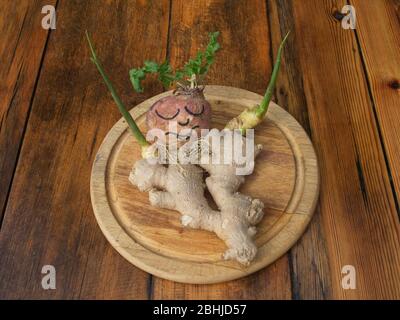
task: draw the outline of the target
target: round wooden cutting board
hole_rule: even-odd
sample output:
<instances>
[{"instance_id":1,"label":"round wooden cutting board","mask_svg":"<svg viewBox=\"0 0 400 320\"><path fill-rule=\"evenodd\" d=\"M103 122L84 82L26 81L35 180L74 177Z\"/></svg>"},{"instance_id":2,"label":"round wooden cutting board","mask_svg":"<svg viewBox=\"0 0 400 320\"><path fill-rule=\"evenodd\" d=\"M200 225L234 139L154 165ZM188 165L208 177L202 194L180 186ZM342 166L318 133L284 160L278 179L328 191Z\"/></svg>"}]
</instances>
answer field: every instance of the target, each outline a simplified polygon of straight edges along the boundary
<instances>
[{"instance_id":1,"label":"round wooden cutting board","mask_svg":"<svg viewBox=\"0 0 400 320\"><path fill-rule=\"evenodd\" d=\"M316 156L311 142L303 129L293 117L277 105L271 102L266 119L255 131L255 141L265 146L256 161L254 174L248 176L240 191L252 197L261 199L265 205L265 216L257 227L258 231L255 240L259 250L257 256L250 266L245 267L234 261L224 261L221 257L226 248L225 244L211 232L181 227L179 212L152 207L149 203L148 194L140 191L128 181L128 176L136 160L140 159L140 148L129 131L126 122L122 119L115 124L102 143L94 162L91 177L91 197L95 215L100 226L107 239L117 251L134 265L156 276L179 282L192 283L215 283L239 278L250 274L272 263L291 248L303 233L312 216L317 201L319 190L319 180ZM229 120L240 113L245 108L260 103L262 96L245 90L229 87L209 85L205 90L205 96L212 106L212 127L222 129ZM145 132L145 113L154 102L172 92L167 92L147 100L134 108L131 113L141 129ZM206 194L213 207L211 195Z\"/></svg>"}]
</instances>

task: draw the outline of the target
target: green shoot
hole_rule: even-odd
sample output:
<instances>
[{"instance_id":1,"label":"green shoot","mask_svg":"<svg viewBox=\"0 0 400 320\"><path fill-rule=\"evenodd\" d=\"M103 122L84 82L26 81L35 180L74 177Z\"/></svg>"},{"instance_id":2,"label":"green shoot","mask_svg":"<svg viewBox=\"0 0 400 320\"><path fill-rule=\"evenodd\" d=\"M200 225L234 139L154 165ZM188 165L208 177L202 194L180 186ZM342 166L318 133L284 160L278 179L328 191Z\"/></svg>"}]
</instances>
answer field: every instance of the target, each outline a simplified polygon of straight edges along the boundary
<instances>
[{"instance_id":1,"label":"green shoot","mask_svg":"<svg viewBox=\"0 0 400 320\"><path fill-rule=\"evenodd\" d=\"M279 47L276 60L274 64L273 71L271 75L271 78L266 91L263 99L256 111L256 113L257 117L262 119L265 115L268 109L269 104L271 100L272 96L276 83L281 63L281 54L285 43L290 33L290 31L289 31L284 38Z\"/></svg>"},{"instance_id":2,"label":"green shoot","mask_svg":"<svg viewBox=\"0 0 400 320\"><path fill-rule=\"evenodd\" d=\"M209 34L210 39L205 51L199 51L194 59L190 59L184 66L182 70L177 70L174 74L171 65L166 61L161 64L159 64L153 61L145 61L144 66L140 68L130 70L129 74L134 90L138 92L143 92L143 88L141 82L145 79L147 74L158 74L158 78L165 88L169 88L173 83L185 79L190 79L191 82L196 81L196 78L201 78L205 76L214 61L215 54L219 50L220 46L217 40L220 32L214 32Z\"/></svg>"},{"instance_id":3,"label":"green shoot","mask_svg":"<svg viewBox=\"0 0 400 320\"><path fill-rule=\"evenodd\" d=\"M134 136L138 142L141 147L147 147L149 144L133 119L129 112L124 105L122 101L116 92L109 77L106 74L99 59L98 59L90 38L88 33L86 30L86 35L87 39L90 49L92 55L91 60L94 63L102 77L112 96L122 115L126 121L130 128Z\"/></svg>"},{"instance_id":4,"label":"green shoot","mask_svg":"<svg viewBox=\"0 0 400 320\"><path fill-rule=\"evenodd\" d=\"M210 40L204 52L200 51L197 54L195 59L190 59L185 65L183 71L184 75L188 77L192 77L192 75L200 76L204 76L208 72L209 68L214 61L215 54L219 50L220 46L217 40L218 35L219 37L219 32L210 33Z\"/></svg>"},{"instance_id":5,"label":"green shoot","mask_svg":"<svg viewBox=\"0 0 400 320\"><path fill-rule=\"evenodd\" d=\"M288 37L290 32L288 32L281 43L277 54L277 58L274 65L270 81L267 88L266 92L260 104L250 108L247 108L243 111L236 117L235 117L228 122L225 128L230 130L239 129L244 134L247 129L255 128L259 124L262 122L267 111L275 86L280 67L281 61L281 54L285 43Z\"/></svg>"},{"instance_id":6,"label":"green shoot","mask_svg":"<svg viewBox=\"0 0 400 320\"><path fill-rule=\"evenodd\" d=\"M131 69L129 72L130 79L134 89L137 92L143 92L143 88L141 82L145 79L147 74L151 73L158 74L158 77L164 87L168 88L173 82L183 77L183 75L179 78L177 74L173 75L171 66L166 62L159 64L153 61L145 61L142 68L135 69Z\"/></svg>"}]
</instances>

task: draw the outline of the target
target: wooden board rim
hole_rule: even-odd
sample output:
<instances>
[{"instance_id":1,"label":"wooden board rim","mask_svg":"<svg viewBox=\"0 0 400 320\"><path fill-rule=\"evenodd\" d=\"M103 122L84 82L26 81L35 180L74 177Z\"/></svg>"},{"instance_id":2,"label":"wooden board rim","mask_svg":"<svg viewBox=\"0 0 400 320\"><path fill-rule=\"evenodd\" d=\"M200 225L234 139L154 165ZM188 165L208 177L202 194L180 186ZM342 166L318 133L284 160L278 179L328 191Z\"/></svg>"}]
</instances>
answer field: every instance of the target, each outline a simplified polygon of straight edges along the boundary
<instances>
[{"instance_id":1,"label":"wooden board rim","mask_svg":"<svg viewBox=\"0 0 400 320\"><path fill-rule=\"evenodd\" d=\"M260 248L258 253L262 258L253 263L247 268L227 266L217 263L209 263L177 260L156 253L147 249L128 235L115 217L108 202L106 186L106 168L115 143L127 128L125 120L121 118L113 127L104 139L99 149L92 167L90 190L93 209L98 223L106 238L117 251L130 262L141 269L156 276L170 280L185 283L202 284L217 283L237 279L258 271L273 262L289 250L304 232L313 214L319 196L319 178L317 161L315 152L311 142L301 125L288 113L276 104L271 102L267 116L284 132L290 143L296 156L296 168L301 174L301 179L296 179L294 195L285 211L290 216L288 222L281 231L266 244ZM205 91L206 96L223 96L225 100L235 101L239 98L247 107L261 102L262 96L243 89L224 86L208 85ZM172 93L168 91L153 97L143 102L130 111L133 118L141 116L154 102L163 97ZM283 237L283 231L291 236L287 238ZM188 269L192 270L189 277L186 272Z\"/></svg>"}]
</instances>

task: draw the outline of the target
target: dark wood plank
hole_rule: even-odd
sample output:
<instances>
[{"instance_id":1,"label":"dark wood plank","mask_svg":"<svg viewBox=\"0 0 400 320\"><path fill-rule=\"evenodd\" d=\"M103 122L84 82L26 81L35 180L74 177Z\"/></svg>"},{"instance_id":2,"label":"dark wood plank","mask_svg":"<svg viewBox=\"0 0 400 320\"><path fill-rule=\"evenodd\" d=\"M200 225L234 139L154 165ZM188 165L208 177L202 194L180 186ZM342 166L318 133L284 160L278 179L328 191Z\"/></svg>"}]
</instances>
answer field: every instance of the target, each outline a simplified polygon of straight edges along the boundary
<instances>
[{"instance_id":1,"label":"dark wood plank","mask_svg":"<svg viewBox=\"0 0 400 320\"><path fill-rule=\"evenodd\" d=\"M278 19L274 24L293 27L293 38L289 45L294 47L285 52L285 68L278 87L279 101L290 110L294 105L303 104L300 110L293 112L303 124L309 118L309 131L316 148L321 170L321 186L320 207L315 222L321 226L312 225L306 236L292 251L294 277L293 281L300 285L294 288L294 296L301 298L320 297L328 289L326 296L330 298L400 298L400 239L398 218L372 105L355 35L352 30L344 30L333 14L345 5L346 1L320 1L317 6L314 1L289 1L275 3ZM356 290L344 290L341 285L343 265L353 265L356 270ZM307 269L309 273L316 271L318 276L306 276ZM315 285L317 280L321 283L322 289ZM280 30L277 25L273 30Z\"/></svg>"},{"instance_id":2,"label":"dark wood plank","mask_svg":"<svg viewBox=\"0 0 400 320\"><path fill-rule=\"evenodd\" d=\"M364 1L355 0L349 2L355 7L357 15L357 20L356 31L361 47L370 86L371 92L385 147L394 187L398 203L400 202L400 132L399 128L400 120L400 19L399 11L400 5L400 0Z\"/></svg>"},{"instance_id":3,"label":"dark wood plank","mask_svg":"<svg viewBox=\"0 0 400 320\"><path fill-rule=\"evenodd\" d=\"M265 1L197 1L191 2L173 0L172 9L169 50L172 65L179 67L190 57L195 55L198 49L207 43L209 32L219 30L221 34L220 41L223 49L218 53L215 65L211 68L207 81L210 84L226 85L239 87L263 94L267 85L271 71L270 48L270 41ZM287 256L284 256L271 266L255 274L245 278L227 283L212 285L186 285L167 281L155 277L153 283L154 289L153 298L158 299L291 299L290 278Z\"/></svg>"},{"instance_id":4,"label":"dark wood plank","mask_svg":"<svg viewBox=\"0 0 400 320\"><path fill-rule=\"evenodd\" d=\"M177 299L181 300L206 299L274 299L290 299L291 295L290 284L290 274L288 270L288 265L287 256L285 255L267 268L245 278L220 284L204 285L190 285L173 282L154 277L154 288L152 298L157 299Z\"/></svg>"},{"instance_id":5,"label":"dark wood plank","mask_svg":"<svg viewBox=\"0 0 400 320\"><path fill-rule=\"evenodd\" d=\"M84 33L87 28L92 35L100 57L128 106L133 106L144 99L159 92L162 88L153 81L148 82L145 95L133 94L128 75L129 68L141 64L144 59L163 60L166 54L169 8L169 1L111 1L101 2L93 1L63 1L59 4L57 30L51 34L27 130L6 211L0 239L0 298L147 298L149 276L126 261L109 245L96 223L90 203L89 186L91 166L97 149L106 133L120 116L96 69L89 60L89 52ZM54 265L57 272L57 289L44 291L41 286L41 267L46 264Z\"/></svg>"},{"instance_id":6,"label":"dark wood plank","mask_svg":"<svg viewBox=\"0 0 400 320\"><path fill-rule=\"evenodd\" d=\"M30 107L31 101L38 75L46 41L48 36L48 31L43 29L41 25L42 14L41 10L44 5L55 5L56 0L44 1L16 1L8 0L0 2L0 55L1 59L0 74L1 83L0 88L0 205L0 227L8 193L12 179Z\"/></svg>"}]
</instances>

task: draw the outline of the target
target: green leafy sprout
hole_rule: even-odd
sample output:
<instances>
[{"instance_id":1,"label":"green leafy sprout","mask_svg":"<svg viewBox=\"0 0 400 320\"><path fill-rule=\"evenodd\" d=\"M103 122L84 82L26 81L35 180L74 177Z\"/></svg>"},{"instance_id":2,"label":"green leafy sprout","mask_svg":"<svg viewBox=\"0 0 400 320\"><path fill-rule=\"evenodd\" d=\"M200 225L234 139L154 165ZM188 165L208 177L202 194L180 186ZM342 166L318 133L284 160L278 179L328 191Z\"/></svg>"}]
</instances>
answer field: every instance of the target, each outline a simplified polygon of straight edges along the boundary
<instances>
[{"instance_id":1,"label":"green leafy sprout","mask_svg":"<svg viewBox=\"0 0 400 320\"><path fill-rule=\"evenodd\" d=\"M147 74L158 74L158 78L165 88L169 88L173 83L184 80L190 82L191 86L197 85L197 81L205 76L214 61L216 52L220 49L220 45L217 40L220 32L213 32L209 34L209 42L205 50L206 51L199 51L194 59L190 59L184 66L183 69L176 70L174 74L171 65L166 61L160 64L153 61L145 61L143 67L135 69L131 69L129 72L130 79L132 83L133 87L136 92L143 92L143 88L141 82L145 79Z\"/></svg>"}]
</instances>

